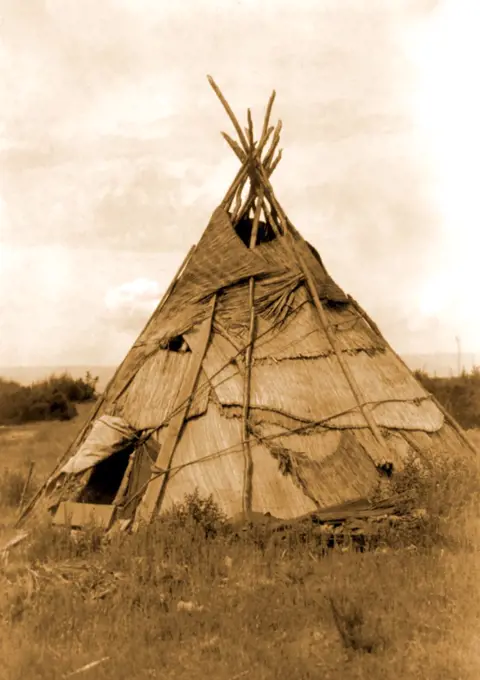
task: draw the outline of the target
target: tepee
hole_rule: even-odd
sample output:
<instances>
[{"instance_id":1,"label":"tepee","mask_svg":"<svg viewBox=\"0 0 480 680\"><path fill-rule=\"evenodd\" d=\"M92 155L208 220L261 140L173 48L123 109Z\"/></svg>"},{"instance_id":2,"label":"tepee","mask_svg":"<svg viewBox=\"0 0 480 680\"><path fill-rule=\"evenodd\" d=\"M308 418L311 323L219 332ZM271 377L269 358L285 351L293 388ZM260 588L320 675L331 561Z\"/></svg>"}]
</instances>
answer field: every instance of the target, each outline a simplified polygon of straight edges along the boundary
<instances>
[{"instance_id":1,"label":"tepee","mask_svg":"<svg viewBox=\"0 0 480 680\"><path fill-rule=\"evenodd\" d=\"M415 378L359 304L330 278L317 251L299 235L276 198L270 179L280 159L279 143L281 123L269 126L275 91L269 100L261 132L256 142L250 110L244 131L214 80L208 80L222 103L238 135L238 142L222 133L242 165L220 206L215 210L197 246L192 248L163 298L96 405L90 419L23 514L22 518L41 508L50 510L54 523L80 527L93 520L107 529L117 522L138 527L197 489L200 495L211 495L227 515L266 513L288 520L350 501L370 497L385 472L400 470L410 452L418 456L472 454L475 450L465 433Z\"/></svg>"}]
</instances>

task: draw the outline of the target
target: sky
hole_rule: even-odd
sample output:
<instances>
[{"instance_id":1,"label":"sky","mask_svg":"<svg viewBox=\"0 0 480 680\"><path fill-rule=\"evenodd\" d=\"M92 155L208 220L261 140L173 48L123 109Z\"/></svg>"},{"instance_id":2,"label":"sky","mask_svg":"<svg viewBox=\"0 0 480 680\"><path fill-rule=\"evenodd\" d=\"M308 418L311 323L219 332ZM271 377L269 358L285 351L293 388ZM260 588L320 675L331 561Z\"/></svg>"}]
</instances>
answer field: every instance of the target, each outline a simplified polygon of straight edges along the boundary
<instances>
[{"instance_id":1,"label":"sky","mask_svg":"<svg viewBox=\"0 0 480 680\"><path fill-rule=\"evenodd\" d=\"M400 353L455 351L457 335L465 351L480 351L480 317L474 297L480 284L478 179L480 102L475 96L475 65L480 63L480 44L474 32L479 11L473 0L184 0L180 3L161 0L0 0L0 365L116 364L133 343L191 245L197 242L237 171L238 163L219 133L232 128L205 77L211 73L243 122L250 105L258 130L271 89L277 92L273 119L282 118L283 159L273 177L276 194L296 228L317 248L334 280L361 303Z\"/></svg>"}]
</instances>

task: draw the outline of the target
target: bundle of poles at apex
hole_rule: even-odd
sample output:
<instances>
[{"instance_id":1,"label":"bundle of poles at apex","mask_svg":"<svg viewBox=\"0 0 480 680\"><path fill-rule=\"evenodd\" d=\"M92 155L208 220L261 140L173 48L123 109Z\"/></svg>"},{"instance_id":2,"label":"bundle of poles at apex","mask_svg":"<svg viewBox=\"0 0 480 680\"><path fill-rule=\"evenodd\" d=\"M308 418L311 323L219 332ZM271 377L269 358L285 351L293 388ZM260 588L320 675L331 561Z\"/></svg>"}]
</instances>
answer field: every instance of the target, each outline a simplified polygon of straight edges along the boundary
<instances>
[{"instance_id":1,"label":"bundle of poles at apex","mask_svg":"<svg viewBox=\"0 0 480 680\"><path fill-rule=\"evenodd\" d=\"M277 237L286 232L286 216L280 214L281 208L275 199L269 179L281 159L282 149L274 157L280 138L282 124L280 120L275 129L269 126L270 118L275 96L274 90L268 102L261 135L257 144L254 140L253 122L250 109L248 109L248 127L245 135L230 106L211 76L207 76L210 84L223 105L239 137L240 145L225 132L221 134L239 159L242 165L224 199L221 207L230 212L234 227L249 212L256 202L249 246L252 250L256 245L261 212ZM249 419L252 355L255 338L256 323L254 306L255 284L254 276L249 278L249 307L250 313L248 342L246 347L242 421L242 440L244 452L244 469L242 499L242 508L245 515L251 511L253 490L253 461L251 451ZM271 146L262 161L261 155L272 133L274 132ZM250 180L250 191L242 204L243 191L248 179ZM234 201L234 207L232 212L231 207Z\"/></svg>"},{"instance_id":2,"label":"bundle of poles at apex","mask_svg":"<svg viewBox=\"0 0 480 680\"><path fill-rule=\"evenodd\" d=\"M249 246L252 250L257 244L257 235L262 211L267 222L291 259L299 265L320 321L329 342L355 398L357 406L370 430L381 447L388 453L388 448L384 437L367 406L354 377L340 350L335 333L329 324L317 291L314 279L301 253L297 247L294 235L294 229L276 197L269 179L281 159L282 149L274 156L279 142L282 123L280 119L275 129L270 124L270 117L276 93L273 91L267 106L261 135L257 144L254 140L254 132L251 111L247 112L248 126L244 133L234 113L220 89L211 76L207 76L208 81L222 104L238 135L240 144L223 131L223 136L242 164L221 206L230 213L234 227L250 210L255 203L255 208ZM253 464L251 452L249 419L252 353L256 326L254 303L255 280L252 276L249 280L249 298L250 320L248 343L246 348L243 405L243 428L242 433L245 463L243 497L243 512L249 514L252 506L252 492ZM250 182L250 190L246 198L242 201L242 194L248 178ZM262 153L273 131L273 136L270 148L262 160Z\"/></svg>"},{"instance_id":3,"label":"bundle of poles at apex","mask_svg":"<svg viewBox=\"0 0 480 680\"><path fill-rule=\"evenodd\" d=\"M222 207L231 213L232 222L235 226L249 212L256 202L255 212L250 241L250 249L256 246L258 228L262 210L267 222L277 237L285 233L287 218L276 199L269 179L281 160L282 150L280 149L275 156L280 139L282 124L279 120L275 128L269 125L273 105L276 94L274 90L268 102L261 135L258 142L254 142L254 134L253 123L250 108L247 113L248 126L244 132L230 106L212 77L208 76L209 82L222 104L238 135L240 144L224 132L221 133L242 164L222 203ZM250 190L246 198L242 201L243 191L248 180L250 181ZM262 160L262 154L273 132L273 137L270 147Z\"/></svg>"}]
</instances>

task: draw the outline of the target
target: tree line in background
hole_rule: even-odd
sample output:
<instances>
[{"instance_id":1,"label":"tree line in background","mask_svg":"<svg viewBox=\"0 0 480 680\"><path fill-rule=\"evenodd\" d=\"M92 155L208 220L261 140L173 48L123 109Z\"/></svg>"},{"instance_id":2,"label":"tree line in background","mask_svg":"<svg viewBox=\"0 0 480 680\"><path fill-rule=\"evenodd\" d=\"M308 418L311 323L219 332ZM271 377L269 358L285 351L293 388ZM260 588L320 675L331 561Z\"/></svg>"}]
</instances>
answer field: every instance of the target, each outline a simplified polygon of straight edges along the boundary
<instances>
[{"instance_id":1,"label":"tree line in background","mask_svg":"<svg viewBox=\"0 0 480 680\"><path fill-rule=\"evenodd\" d=\"M423 371L415 371L414 376L419 380L426 390L435 396L446 409L465 429L472 428L480 428L480 367L474 367L470 373L464 372L458 376L446 377L433 377Z\"/></svg>"},{"instance_id":2,"label":"tree line in background","mask_svg":"<svg viewBox=\"0 0 480 680\"><path fill-rule=\"evenodd\" d=\"M53 375L47 379L24 386L12 381L0 378L0 425L9 425L48 420L69 420L78 414L74 404L95 400L98 395L96 390L98 379L87 372L84 378L75 379L67 373L57 376ZM433 394L464 428L480 428L480 368L476 367L471 372L452 377L434 377L423 371L415 371L414 375L429 392Z\"/></svg>"},{"instance_id":3,"label":"tree line in background","mask_svg":"<svg viewBox=\"0 0 480 680\"><path fill-rule=\"evenodd\" d=\"M69 420L77 415L75 404L96 400L97 394L96 389L98 378L87 372L84 378L75 379L67 373L58 376L54 375L42 381L35 382L28 386L22 385L13 381L0 378L0 425L14 425L38 421L57 420Z\"/></svg>"}]
</instances>

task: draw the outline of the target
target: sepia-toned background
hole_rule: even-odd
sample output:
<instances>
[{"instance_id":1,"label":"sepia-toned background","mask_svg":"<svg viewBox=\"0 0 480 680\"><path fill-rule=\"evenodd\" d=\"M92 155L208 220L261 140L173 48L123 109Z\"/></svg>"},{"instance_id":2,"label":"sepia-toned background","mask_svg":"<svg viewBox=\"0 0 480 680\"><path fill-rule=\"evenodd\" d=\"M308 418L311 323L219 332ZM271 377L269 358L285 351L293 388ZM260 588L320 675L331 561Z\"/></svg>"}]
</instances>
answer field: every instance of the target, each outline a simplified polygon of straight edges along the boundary
<instances>
[{"instance_id":1,"label":"sepia-toned background","mask_svg":"<svg viewBox=\"0 0 480 680\"><path fill-rule=\"evenodd\" d=\"M220 1L112 0L1 0L0 72L0 366L114 365L122 358L148 317L191 244L198 240L239 165L218 132L230 126L205 77L211 73L243 120L249 105L259 126L271 89L278 91L274 114L283 120L284 159L273 177L277 195L297 228L316 246L332 276L366 308L390 341L404 356L449 353L455 371L456 336L460 336L466 364L480 354L480 322L475 297L480 282L477 196L480 104L474 93L480 49L475 30L476 3L463 0Z\"/></svg>"}]
</instances>

